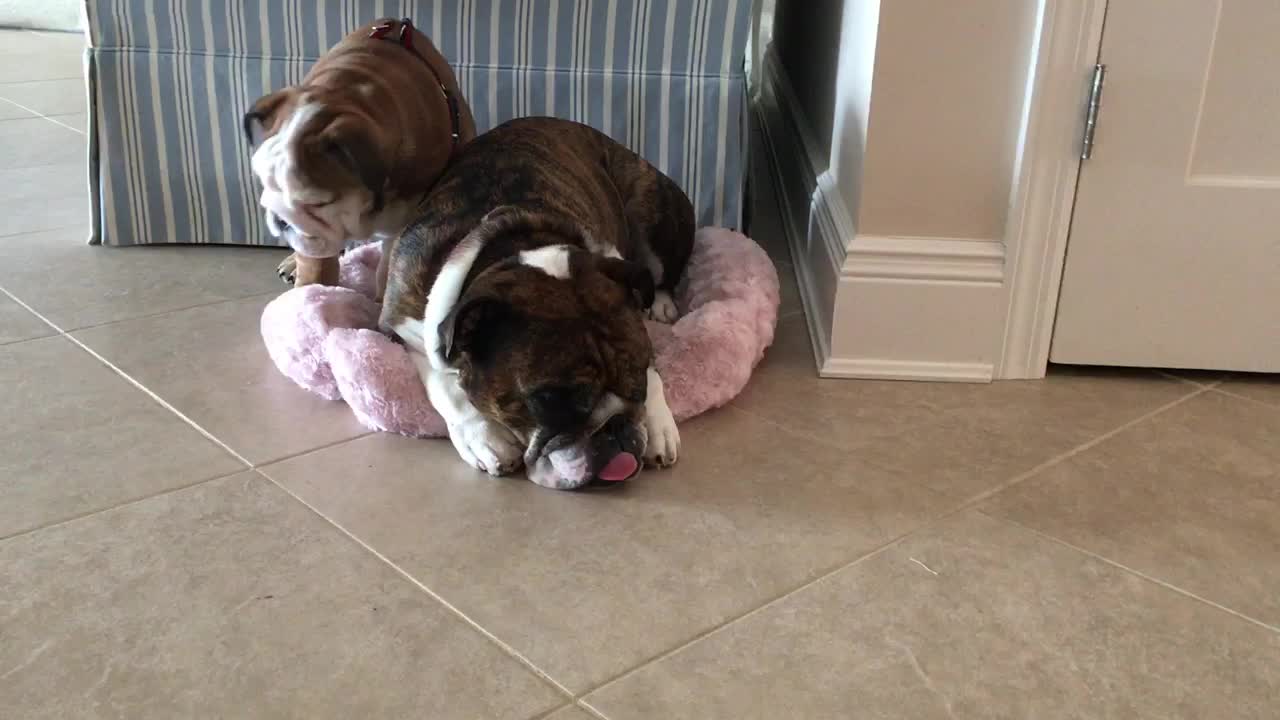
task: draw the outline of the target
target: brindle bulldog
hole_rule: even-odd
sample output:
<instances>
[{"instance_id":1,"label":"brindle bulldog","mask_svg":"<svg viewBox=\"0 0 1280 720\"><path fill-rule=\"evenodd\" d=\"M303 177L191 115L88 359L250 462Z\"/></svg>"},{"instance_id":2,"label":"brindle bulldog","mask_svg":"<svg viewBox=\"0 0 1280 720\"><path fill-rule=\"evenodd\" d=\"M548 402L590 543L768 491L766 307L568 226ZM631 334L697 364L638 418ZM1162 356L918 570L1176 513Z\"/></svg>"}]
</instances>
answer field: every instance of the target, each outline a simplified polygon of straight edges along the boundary
<instances>
[{"instance_id":1,"label":"brindle bulldog","mask_svg":"<svg viewBox=\"0 0 1280 720\"><path fill-rule=\"evenodd\" d=\"M476 135L474 120L449 65L433 44L406 19L378 20L351 33L319 59L301 83L259 98L244 117L244 130L253 149L252 168L264 188L261 198L268 230L296 250L278 269L281 277L298 285L338 283L338 255L350 244L382 239L384 247L414 218L416 208L456 152ZM385 263L379 270L378 294L385 284Z\"/></svg>"},{"instance_id":2,"label":"brindle bulldog","mask_svg":"<svg viewBox=\"0 0 1280 720\"><path fill-rule=\"evenodd\" d=\"M694 210L676 183L631 151L587 126L548 117L514 120L476 138L455 159L421 207L421 215L394 244L381 326L405 342L459 454L467 462L494 475L512 472L523 463L534 483L563 490L580 487L595 479L624 480L639 472L638 457L661 468L675 463L679 453L679 434L656 373L644 315L670 323L678 314L671 295L688 262L694 238Z\"/></svg>"}]
</instances>

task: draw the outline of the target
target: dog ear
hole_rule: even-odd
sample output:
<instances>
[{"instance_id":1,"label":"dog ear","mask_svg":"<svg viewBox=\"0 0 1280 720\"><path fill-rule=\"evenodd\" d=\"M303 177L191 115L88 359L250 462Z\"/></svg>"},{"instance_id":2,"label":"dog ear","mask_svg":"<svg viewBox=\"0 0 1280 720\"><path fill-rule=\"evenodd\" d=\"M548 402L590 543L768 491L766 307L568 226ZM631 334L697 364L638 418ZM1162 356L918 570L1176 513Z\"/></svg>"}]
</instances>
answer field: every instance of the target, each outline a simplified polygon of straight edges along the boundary
<instances>
[{"instance_id":1,"label":"dog ear","mask_svg":"<svg viewBox=\"0 0 1280 720\"><path fill-rule=\"evenodd\" d=\"M618 258L599 258L596 263L600 272L627 290L633 303L638 309L645 310L652 306L655 298L655 285L651 272L645 267L639 264Z\"/></svg>"},{"instance_id":2,"label":"dog ear","mask_svg":"<svg viewBox=\"0 0 1280 720\"><path fill-rule=\"evenodd\" d=\"M384 203L384 191L387 180L388 168L374 139L352 116L337 116L317 137L320 149L358 178L373 195L373 213L381 210Z\"/></svg>"},{"instance_id":3,"label":"dog ear","mask_svg":"<svg viewBox=\"0 0 1280 720\"><path fill-rule=\"evenodd\" d=\"M490 357L505 333L505 328L518 319L517 311L510 303L492 294L485 293L471 297L464 296L439 325L437 329L442 357L452 366L464 353L471 361L483 363Z\"/></svg>"},{"instance_id":4,"label":"dog ear","mask_svg":"<svg viewBox=\"0 0 1280 720\"><path fill-rule=\"evenodd\" d=\"M275 113L281 109L297 92L295 88L286 88L263 96L257 100L245 114L242 119L242 125L245 136L251 147L256 147L265 139L268 128L272 126Z\"/></svg>"}]
</instances>

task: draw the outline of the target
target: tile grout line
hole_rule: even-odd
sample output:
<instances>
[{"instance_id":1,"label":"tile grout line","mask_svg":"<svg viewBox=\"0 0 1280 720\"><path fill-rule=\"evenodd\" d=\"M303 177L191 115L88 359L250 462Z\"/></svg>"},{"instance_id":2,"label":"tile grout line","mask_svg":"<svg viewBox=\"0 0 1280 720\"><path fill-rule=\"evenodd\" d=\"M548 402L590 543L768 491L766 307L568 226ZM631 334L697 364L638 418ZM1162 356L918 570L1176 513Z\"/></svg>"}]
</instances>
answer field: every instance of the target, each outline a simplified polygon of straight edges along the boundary
<instances>
[{"instance_id":1,"label":"tile grout line","mask_svg":"<svg viewBox=\"0 0 1280 720\"><path fill-rule=\"evenodd\" d=\"M252 471L265 478L354 542L377 558L482 635L544 682L548 684L571 701L576 701L577 696L571 691L508 643L504 641L427 585L402 568L381 552L340 524L271 476L262 468L256 468Z\"/></svg>"},{"instance_id":2,"label":"tile grout line","mask_svg":"<svg viewBox=\"0 0 1280 720\"><path fill-rule=\"evenodd\" d=\"M240 297L220 300L187 306L157 311L152 313L112 320L76 327L70 330L62 331L65 335L108 327L113 325L142 320L157 319L167 315L243 301L273 295L277 291L269 291Z\"/></svg>"},{"instance_id":3,"label":"tile grout line","mask_svg":"<svg viewBox=\"0 0 1280 720\"><path fill-rule=\"evenodd\" d=\"M1161 579L1063 539L1013 519L979 510L980 514L995 521L1004 523L1071 550L1189 599L1193 600L1280 635L1280 628L1272 625Z\"/></svg>"},{"instance_id":4,"label":"tile grout line","mask_svg":"<svg viewBox=\"0 0 1280 720\"><path fill-rule=\"evenodd\" d=\"M87 115L88 113L84 111L69 111L67 112L57 112L46 114L40 114L29 116L24 116L5 118L0 118L0 122L20 121L24 120L47 119L66 117L76 115ZM0 100L18 107L26 108L7 98L0 96Z\"/></svg>"},{"instance_id":5,"label":"tile grout line","mask_svg":"<svg viewBox=\"0 0 1280 720\"><path fill-rule=\"evenodd\" d=\"M1212 391L1212 386L1200 386L1187 394L1161 405L1094 438L1048 459L1017 475L1005 482L971 497L956 508L956 512L970 509L1032 478L1057 464L1064 462L1105 442L1122 433L1194 398Z\"/></svg>"},{"instance_id":6,"label":"tile grout line","mask_svg":"<svg viewBox=\"0 0 1280 720\"><path fill-rule=\"evenodd\" d=\"M73 115L88 115L88 110L47 113L41 113L33 109L7 97L0 95L0 100L32 114L28 118L23 116L0 119L0 122L41 119L47 119L55 117L63 117ZM50 81L25 81L28 82L62 82L66 80L52 80ZM0 83L0 92L3 92L5 83ZM23 83L10 83L13 84L25 84Z\"/></svg>"},{"instance_id":7,"label":"tile grout line","mask_svg":"<svg viewBox=\"0 0 1280 720\"><path fill-rule=\"evenodd\" d=\"M147 501L168 495L192 489L202 485L223 480L252 471L252 468L240 468L231 472L195 481L178 486L163 489L152 493L122 501L112 506L91 510L67 517L51 521L4 536L0 536L0 544L28 535L86 519L101 514L130 507Z\"/></svg>"},{"instance_id":8,"label":"tile grout line","mask_svg":"<svg viewBox=\"0 0 1280 720\"><path fill-rule=\"evenodd\" d=\"M890 539L854 559L819 573L801 584L783 592L747 611L699 632L689 639L655 655L581 693L575 700L587 704L585 698L621 681L645 668L660 662L703 640L707 639L780 603L861 563L877 556L915 534L933 526L956 512L949 511L919 527ZM603 718L602 713L595 711Z\"/></svg>"},{"instance_id":9,"label":"tile grout line","mask_svg":"<svg viewBox=\"0 0 1280 720\"><path fill-rule=\"evenodd\" d=\"M983 501L1076 454L1087 450L1125 430L1195 397L1208 392L1216 390L1219 381L1211 385L1189 384L1194 389L1186 394L1153 409L1089 440L1060 453L1016 475L1009 480L963 501L959 507L964 510L979 502ZM769 424L792 437L804 438L828 448L843 449L836 444L819 437L811 436L801 432L784 423L764 414L737 405L735 401L731 401L725 406ZM945 495L927 486L915 483L920 487Z\"/></svg>"},{"instance_id":10,"label":"tile grout line","mask_svg":"<svg viewBox=\"0 0 1280 720\"><path fill-rule=\"evenodd\" d=\"M54 330L57 336L70 336L74 333L103 328L113 325L140 320L160 318L167 315L264 297L278 293L276 291L268 291L232 298L218 300L186 306L161 310L151 313L100 322L82 326L78 326L68 330L63 329L52 322L21 300L11 291L0 284L0 291L7 295ZM0 346L44 338L44 337L0 343ZM0 240L11 236L0 235ZM31 233L42 233L47 231L42 230Z\"/></svg>"},{"instance_id":11,"label":"tile grout line","mask_svg":"<svg viewBox=\"0 0 1280 720\"><path fill-rule=\"evenodd\" d=\"M574 707L574 703L570 702L546 711L538 713L526 720L545 720L563 711Z\"/></svg>"},{"instance_id":12,"label":"tile grout line","mask_svg":"<svg viewBox=\"0 0 1280 720\"><path fill-rule=\"evenodd\" d=\"M0 292L25 309L53 330L53 334L5 343L0 343L1 347L57 337L67 339L139 389L160 405L232 455L238 461L247 466L229 473L158 491L70 517L54 521L8 536L0 537L0 542L29 533L117 509L183 489L188 489L204 483L210 482L317 452L372 435L375 431L369 430L353 436L330 441L314 447L255 463L244 457L134 379L112 364L81 341L73 337L70 333L148 317L155 317L166 314L242 300L260 296L256 295L161 312L151 315L87 326L71 331L66 331L19 299L1 285Z\"/></svg>"},{"instance_id":13,"label":"tile grout line","mask_svg":"<svg viewBox=\"0 0 1280 720\"><path fill-rule=\"evenodd\" d=\"M83 136L87 137L87 132L60 121L56 119L57 116L40 116L44 119L48 121L77 133Z\"/></svg>"},{"instance_id":14,"label":"tile grout line","mask_svg":"<svg viewBox=\"0 0 1280 720\"><path fill-rule=\"evenodd\" d=\"M1220 382L1211 388L1215 394L1219 394L1230 398L1234 400L1240 400L1255 406L1259 406L1265 408L1275 411L1280 411L1280 406L1261 400L1237 393L1222 387L1224 381L1218 381Z\"/></svg>"},{"instance_id":15,"label":"tile grout line","mask_svg":"<svg viewBox=\"0 0 1280 720\"><path fill-rule=\"evenodd\" d=\"M1160 376L1186 384L1199 387L1206 387L1213 386L1220 383L1221 379L1210 381L1201 381L1179 375L1174 372L1163 369L1153 368L1149 370Z\"/></svg>"},{"instance_id":16,"label":"tile grout line","mask_svg":"<svg viewBox=\"0 0 1280 720\"><path fill-rule=\"evenodd\" d=\"M250 469L256 470L282 463L336 447L340 445L366 438L381 431L367 430L351 437L329 441L317 446L266 460L252 465Z\"/></svg>"},{"instance_id":17,"label":"tile grout line","mask_svg":"<svg viewBox=\"0 0 1280 720\"><path fill-rule=\"evenodd\" d=\"M53 337L59 337L59 333L54 332L49 333L49 334L32 337L23 338L15 340L0 341L0 348L4 348L11 346L33 341L47 339Z\"/></svg>"},{"instance_id":18,"label":"tile grout line","mask_svg":"<svg viewBox=\"0 0 1280 720\"><path fill-rule=\"evenodd\" d=\"M574 707L578 708L595 718L599 720L610 720L602 711L591 705L582 698L578 698L574 703Z\"/></svg>"},{"instance_id":19,"label":"tile grout line","mask_svg":"<svg viewBox=\"0 0 1280 720\"><path fill-rule=\"evenodd\" d=\"M26 119L27 120L40 118L84 136L88 136L86 132L56 120L53 118L62 115L77 115L82 113L69 113L52 116L46 115L22 104L0 95L1 100L30 113L36 116L35 118L12 118L18 120ZM42 81L28 81L31 82L44 82Z\"/></svg>"},{"instance_id":20,"label":"tile grout line","mask_svg":"<svg viewBox=\"0 0 1280 720\"><path fill-rule=\"evenodd\" d=\"M1195 397L1210 391L1211 387L1201 387L1185 395L1162 405L1095 438L1017 475L1009 481L964 501L952 509L840 566L819 575L747 612L704 630L689 640L650 658L582 693L577 699L582 699L620 681L644 668L670 657L690 646L793 596L888 550L911 537L934 527L957 514L970 510L994 496L1023 482L1051 467L1091 448L1127 430ZM775 422L769 422L791 434L796 433ZM740 408L733 408L749 415L761 417Z\"/></svg>"},{"instance_id":21,"label":"tile grout line","mask_svg":"<svg viewBox=\"0 0 1280 720\"><path fill-rule=\"evenodd\" d=\"M7 85L13 85L37 82L48 82L74 80L84 80L84 73L70 76L49 77L34 79L10 80L0 81L0 89ZM7 53L10 54L23 54L21 53Z\"/></svg>"},{"instance_id":22,"label":"tile grout line","mask_svg":"<svg viewBox=\"0 0 1280 720\"><path fill-rule=\"evenodd\" d=\"M13 106L35 115L35 117L26 117L8 118L4 120L30 120L40 116L39 114L21 105L2 96L0 96L0 100ZM4 84L0 84L0 88L2 88Z\"/></svg>"},{"instance_id":23,"label":"tile grout line","mask_svg":"<svg viewBox=\"0 0 1280 720\"><path fill-rule=\"evenodd\" d=\"M239 453L147 387L80 340L71 335L2 286L0 292L30 312L58 332L59 336L74 344L131 384L161 406L171 412L203 436L230 454L248 469L253 469L254 465Z\"/></svg>"},{"instance_id":24,"label":"tile grout line","mask_svg":"<svg viewBox=\"0 0 1280 720\"><path fill-rule=\"evenodd\" d=\"M0 240L26 235L49 233L83 226L81 222L77 222L53 227L49 227L25 230L14 232L0 232ZM83 201L87 204L89 200L86 193L85 197L70 196L61 198L55 198L49 199L58 201L65 200L70 200ZM52 167L50 166L34 166L37 167ZM36 201L36 198L32 198L31 201Z\"/></svg>"}]
</instances>

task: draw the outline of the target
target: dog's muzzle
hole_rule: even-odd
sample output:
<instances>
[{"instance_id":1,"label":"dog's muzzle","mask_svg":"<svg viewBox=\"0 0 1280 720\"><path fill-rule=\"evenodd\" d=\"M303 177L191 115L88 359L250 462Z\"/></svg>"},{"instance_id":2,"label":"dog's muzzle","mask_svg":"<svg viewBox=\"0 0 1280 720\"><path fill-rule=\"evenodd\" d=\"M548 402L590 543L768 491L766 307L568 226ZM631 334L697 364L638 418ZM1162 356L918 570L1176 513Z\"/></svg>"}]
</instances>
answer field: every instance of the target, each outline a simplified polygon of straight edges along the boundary
<instances>
[{"instance_id":1,"label":"dog's muzzle","mask_svg":"<svg viewBox=\"0 0 1280 720\"><path fill-rule=\"evenodd\" d=\"M343 234L322 218L312 209L305 206L291 206L284 202L283 194L269 190L264 190L259 203L264 207L268 229L274 236L284 239L292 249L304 256L318 258L339 256L345 245Z\"/></svg>"},{"instance_id":2,"label":"dog's muzzle","mask_svg":"<svg viewBox=\"0 0 1280 720\"><path fill-rule=\"evenodd\" d=\"M530 480L544 487L566 490L579 489L595 481L612 483L626 481L638 475L642 468L641 458L644 448L644 434L632 423L618 415L588 437L575 437L566 435L544 438L541 433L535 434L524 459Z\"/></svg>"}]
</instances>

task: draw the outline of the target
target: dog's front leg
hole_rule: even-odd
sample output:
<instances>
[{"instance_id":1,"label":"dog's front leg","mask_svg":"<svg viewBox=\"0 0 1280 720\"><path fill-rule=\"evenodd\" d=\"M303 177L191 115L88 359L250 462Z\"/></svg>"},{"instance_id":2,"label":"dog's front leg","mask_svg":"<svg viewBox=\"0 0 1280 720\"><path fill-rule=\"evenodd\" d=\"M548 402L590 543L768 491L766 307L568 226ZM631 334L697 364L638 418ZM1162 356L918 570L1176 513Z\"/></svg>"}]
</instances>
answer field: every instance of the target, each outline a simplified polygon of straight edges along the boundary
<instances>
[{"instance_id":1,"label":"dog's front leg","mask_svg":"<svg viewBox=\"0 0 1280 720\"><path fill-rule=\"evenodd\" d=\"M338 286L340 278L340 262L338 257L314 258L294 253L295 264L294 283L295 287L303 287L309 285Z\"/></svg>"},{"instance_id":2,"label":"dog's front leg","mask_svg":"<svg viewBox=\"0 0 1280 720\"><path fill-rule=\"evenodd\" d=\"M472 405L460 383L458 373L434 369L425 355L411 351L412 356L426 387L430 401L445 421L454 447L465 462L494 476L509 474L521 467L524 448L509 430L488 420Z\"/></svg>"},{"instance_id":3,"label":"dog's front leg","mask_svg":"<svg viewBox=\"0 0 1280 720\"><path fill-rule=\"evenodd\" d=\"M656 370L651 366L648 370L646 399L644 408L647 439L644 457L647 464L665 468L675 464L678 459L680 447L680 434L672 413L666 401L663 383Z\"/></svg>"},{"instance_id":4,"label":"dog's front leg","mask_svg":"<svg viewBox=\"0 0 1280 720\"><path fill-rule=\"evenodd\" d=\"M381 241L381 254L376 273L376 294L375 301L380 304L384 302L384 298L388 279L390 260L392 252L394 248L396 236L395 235L384 237Z\"/></svg>"},{"instance_id":5,"label":"dog's front leg","mask_svg":"<svg viewBox=\"0 0 1280 720\"><path fill-rule=\"evenodd\" d=\"M290 285L294 285L296 279L297 257L296 253L290 253L277 267L277 273L281 280Z\"/></svg>"}]
</instances>

